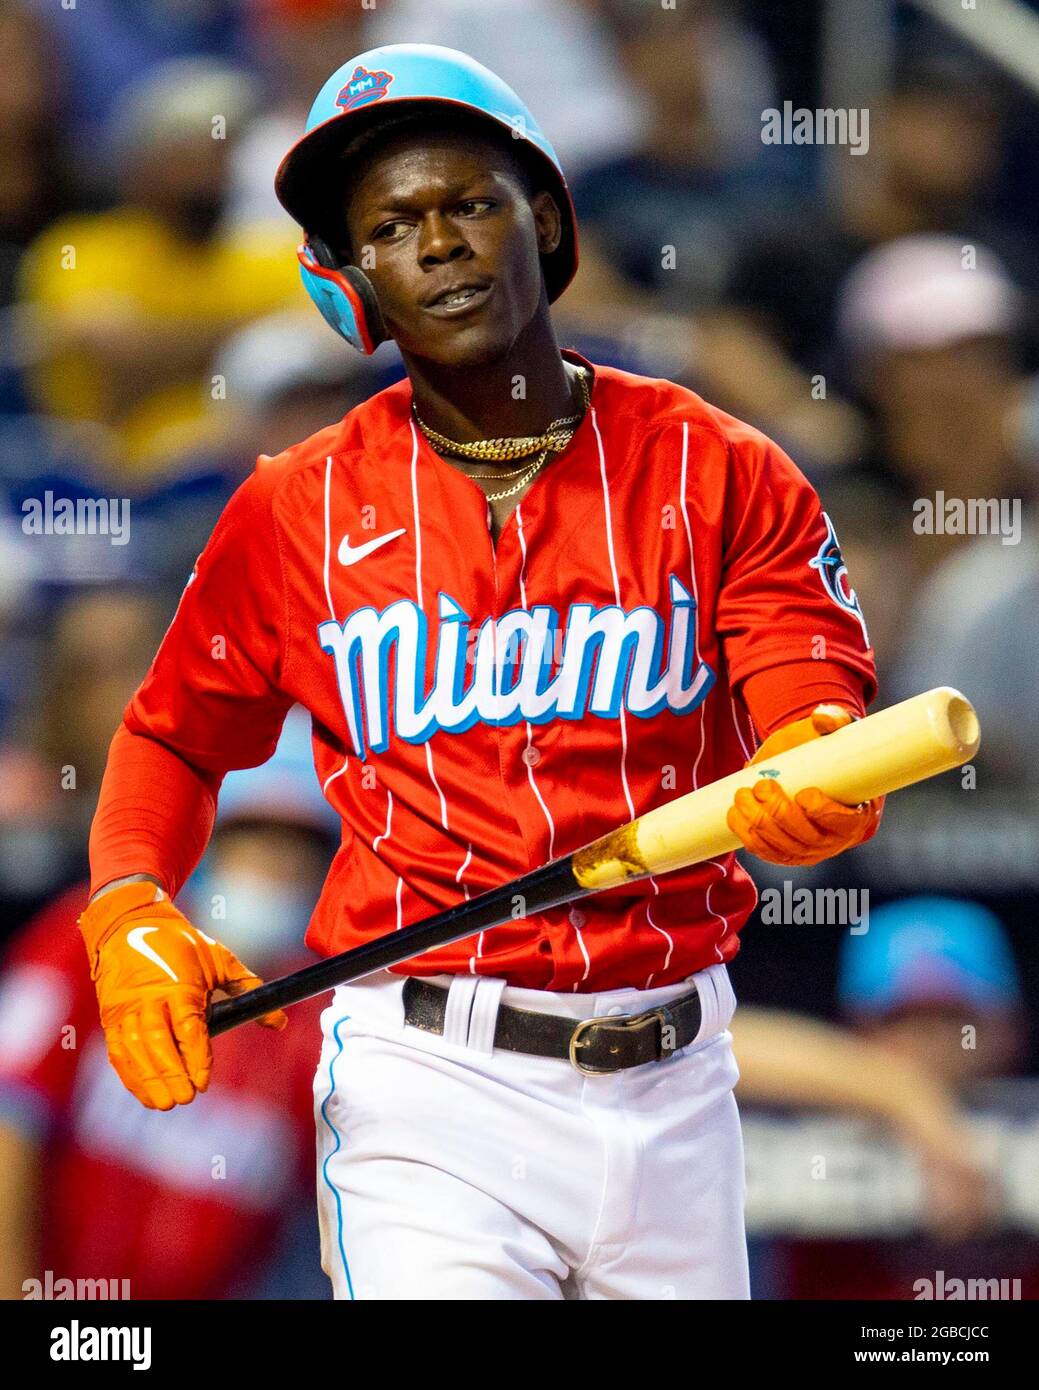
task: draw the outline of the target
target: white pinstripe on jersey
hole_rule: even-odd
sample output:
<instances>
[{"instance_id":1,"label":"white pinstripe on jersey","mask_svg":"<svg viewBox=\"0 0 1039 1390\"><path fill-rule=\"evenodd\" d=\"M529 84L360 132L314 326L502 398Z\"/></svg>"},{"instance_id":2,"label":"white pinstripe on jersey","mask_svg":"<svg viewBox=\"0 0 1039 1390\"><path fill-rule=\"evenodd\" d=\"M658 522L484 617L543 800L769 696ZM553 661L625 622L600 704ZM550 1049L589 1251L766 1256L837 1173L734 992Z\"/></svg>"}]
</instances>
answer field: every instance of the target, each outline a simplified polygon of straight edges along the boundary
<instances>
[{"instance_id":1,"label":"white pinstripe on jersey","mask_svg":"<svg viewBox=\"0 0 1039 1390\"><path fill-rule=\"evenodd\" d=\"M330 618L333 622L337 621L332 600L330 586L331 536L330 496L333 459L329 454L326 459L324 486L324 544L323 575L325 594ZM340 768L329 776L321 786L324 794L332 782L345 773L349 764L349 754L346 754ZM356 747L357 730L351 727L351 732Z\"/></svg>"},{"instance_id":2,"label":"white pinstripe on jersey","mask_svg":"<svg viewBox=\"0 0 1039 1390\"><path fill-rule=\"evenodd\" d=\"M412 452L410 469L413 516L416 553L416 599L419 609L424 611L422 569L422 535L418 488L418 469L419 437L413 418L408 418L412 439ZM448 808L445 796L436 775L431 741L425 743L425 756L429 777L439 799L441 824L445 831L449 830ZM460 881L462 870L472 857L472 847L470 842L462 868L456 873L456 882Z\"/></svg>"},{"instance_id":3,"label":"white pinstripe on jersey","mask_svg":"<svg viewBox=\"0 0 1039 1390\"><path fill-rule=\"evenodd\" d=\"M555 822L538 786L530 761L526 763L529 782L547 823L549 831L548 859L555 858ZM526 578L527 550L520 503L516 508L517 529L520 543L522 560L519 576L519 583L522 609L527 612ZM525 726L527 737L527 749L531 748L533 742L531 722L527 721Z\"/></svg>"},{"instance_id":4,"label":"white pinstripe on jersey","mask_svg":"<svg viewBox=\"0 0 1039 1390\"><path fill-rule=\"evenodd\" d=\"M680 502L689 551L691 589L699 612L699 593L696 579L694 546L686 499L688 465L689 423L684 420L680 474ZM715 946L719 961L723 960L720 945L728 931L728 919L710 907L710 894L712 885L708 885L705 894L705 907L721 924L721 933ZM700 711L701 740L700 749L694 764L692 778L693 790L698 789L697 770L705 747L706 727L706 712L703 704ZM699 623L694 626L694 650L697 664L700 660L698 635ZM723 881L728 875L725 864L713 859L708 862L719 869Z\"/></svg>"},{"instance_id":5,"label":"white pinstripe on jersey","mask_svg":"<svg viewBox=\"0 0 1039 1390\"><path fill-rule=\"evenodd\" d=\"M597 444L604 508L605 533L616 607L621 608L620 586L614 546L612 514L603 440L599 427L597 413L593 405L590 413ZM619 708L619 718L621 737L621 780L630 819L634 819L636 814L628 783L627 769L628 738L624 707L622 703ZM667 950L661 970L669 963L674 946L673 937L653 921L650 899L646 899L646 923L667 942ZM586 967L583 979L587 979L590 969L590 961L578 933L582 951L585 955ZM660 890L653 875L648 876L655 897L659 895ZM649 988L649 983L657 972L652 972L643 988Z\"/></svg>"}]
</instances>

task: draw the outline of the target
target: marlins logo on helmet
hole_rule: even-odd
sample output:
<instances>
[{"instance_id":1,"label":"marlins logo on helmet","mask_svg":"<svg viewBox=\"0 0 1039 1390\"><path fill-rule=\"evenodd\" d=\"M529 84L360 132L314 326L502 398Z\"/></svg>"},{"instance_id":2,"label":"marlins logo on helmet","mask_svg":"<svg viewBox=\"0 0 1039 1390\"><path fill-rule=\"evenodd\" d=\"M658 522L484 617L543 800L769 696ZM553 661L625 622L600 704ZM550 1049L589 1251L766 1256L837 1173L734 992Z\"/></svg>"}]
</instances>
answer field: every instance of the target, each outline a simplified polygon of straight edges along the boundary
<instances>
[{"instance_id":1,"label":"marlins logo on helmet","mask_svg":"<svg viewBox=\"0 0 1039 1390\"><path fill-rule=\"evenodd\" d=\"M363 105L369 105L385 96L393 79L393 74L381 70L371 71L359 64L355 69L349 81L337 95L335 105L346 111L351 111Z\"/></svg>"}]
</instances>

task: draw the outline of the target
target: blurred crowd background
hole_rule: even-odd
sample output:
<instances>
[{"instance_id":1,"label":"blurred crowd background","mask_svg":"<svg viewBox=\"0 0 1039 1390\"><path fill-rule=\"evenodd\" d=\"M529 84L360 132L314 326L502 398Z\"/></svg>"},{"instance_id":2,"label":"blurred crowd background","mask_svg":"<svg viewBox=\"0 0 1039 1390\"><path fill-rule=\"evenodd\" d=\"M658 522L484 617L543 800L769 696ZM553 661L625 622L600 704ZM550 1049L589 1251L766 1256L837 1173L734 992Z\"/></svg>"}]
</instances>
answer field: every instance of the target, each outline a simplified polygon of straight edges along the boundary
<instances>
[{"instance_id":1,"label":"blurred crowd background","mask_svg":"<svg viewBox=\"0 0 1039 1390\"><path fill-rule=\"evenodd\" d=\"M75 919L85 900L87 833L110 738L221 508L255 462L327 424L402 373L392 344L365 361L332 335L306 301L293 259L299 231L274 201L272 177L320 85L338 63L378 42L429 41L467 49L517 87L555 144L574 190L584 257L578 279L556 309L560 340L598 361L680 381L776 438L812 479L836 525L879 659L882 704L937 684L956 684L977 703L985 739L974 767L891 799L877 841L815 871L751 864L759 883L868 892L868 925L751 921L734 967L755 1297L916 1297L918 1280L1005 1279L1026 1298L1039 1294L1039 1097L1036 1044L1039 799L1031 767L1039 735L1039 550L1032 512L1039 459L1038 22L1019 31L1012 74L986 56L999 16L980 5L959 36L920 5L836 0L376 0L0 0L0 830L0 1295L23 1298L26 1278L130 1279L133 1297L324 1297L313 1220L311 1083L318 1033L303 1011L283 1038L243 1029L220 1039L212 1092L171 1116L141 1110L107 1068ZM214 844L184 896L262 974L290 970L335 838L308 764L307 728L293 717L272 765L227 779ZM762 112L786 103L868 110L868 148L763 143ZM1020 507L1014 535L918 534L914 502L941 494ZM128 536L33 531L24 503L53 499L129 499Z\"/></svg>"}]
</instances>

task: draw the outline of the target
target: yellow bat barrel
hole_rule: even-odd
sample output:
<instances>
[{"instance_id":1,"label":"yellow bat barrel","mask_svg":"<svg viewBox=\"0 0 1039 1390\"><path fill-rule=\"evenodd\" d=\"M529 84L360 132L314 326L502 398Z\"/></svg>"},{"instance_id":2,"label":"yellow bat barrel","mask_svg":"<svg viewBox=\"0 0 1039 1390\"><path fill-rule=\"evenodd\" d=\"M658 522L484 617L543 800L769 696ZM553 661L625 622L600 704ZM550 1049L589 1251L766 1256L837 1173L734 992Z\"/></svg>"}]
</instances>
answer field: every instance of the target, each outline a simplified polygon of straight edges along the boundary
<instances>
[{"instance_id":1,"label":"yellow bat barrel","mask_svg":"<svg viewBox=\"0 0 1039 1390\"><path fill-rule=\"evenodd\" d=\"M975 755L980 743L980 725L971 701L951 687L939 687L870 715L834 733L789 750L768 761L741 770L653 810L574 853L571 864L574 876L586 890L600 891L649 873L662 873L709 859L738 847L741 843L725 823L736 790L766 777L779 779L788 796L813 786L846 805L855 805L961 766Z\"/></svg>"}]
</instances>

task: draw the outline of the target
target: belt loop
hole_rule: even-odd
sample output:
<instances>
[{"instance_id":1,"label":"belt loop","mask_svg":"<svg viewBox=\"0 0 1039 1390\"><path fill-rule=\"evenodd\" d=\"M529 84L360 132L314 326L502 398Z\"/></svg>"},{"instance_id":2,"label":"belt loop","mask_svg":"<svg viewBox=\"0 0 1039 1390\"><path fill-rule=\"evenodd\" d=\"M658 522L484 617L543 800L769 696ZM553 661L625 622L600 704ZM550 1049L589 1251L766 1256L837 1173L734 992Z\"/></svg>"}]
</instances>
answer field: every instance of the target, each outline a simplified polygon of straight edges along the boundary
<instances>
[{"instance_id":1,"label":"belt loop","mask_svg":"<svg viewBox=\"0 0 1039 1390\"><path fill-rule=\"evenodd\" d=\"M694 984L700 999L700 1026L692 1042L694 1046L711 1037L717 1032L716 1021L718 1014L717 994L714 977L715 966L706 968L689 978L689 982Z\"/></svg>"},{"instance_id":2,"label":"belt loop","mask_svg":"<svg viewBox=\"0 0 1039 1390\"><path fill-rule=\"evenodd\" d=\"M455 975L452 979L448 992L442 1036L445 1042L461 1047L468 1046L470 1016L478 982L477 976Z\"/></svg>"},{"instance_id":3,"label":"belt loop","mask_svg":"<svg viewBox=\"0 0 1039 1390\"><path fill-rule=\"evenodd\" d=\"M726 965L722 964L719 968L718 984L722 1007L720 1022L720 1029L727 1029L732 1022L737 1006L737 1001L728 970Z\"/></svg>"},{"instance_id":4,"label":"belt loop","mask_svg":"<svg viewBox=\"0 0 1039 1390\"><path fill-rule=\"evenodd\" d=\"M727 1028L734 1012L735 998L729 981L727 967L723 962L708 967L690 978L696 985L701 1001L701 1023L694 1044L706 1041Z\"/></svg>"},{"instance_id":5,"label":"belt loop","mask_svg":"<svg viewBox=\"0 0 1039 1390\"><path fill-rule=\"evenodd\" d=\"M492 977L476 977L477 986L469 1021L468 1042L470 1049L489 1056L493 1048L499 1006L506 984L506 980Z\"/></svg>"}]
</instances>

